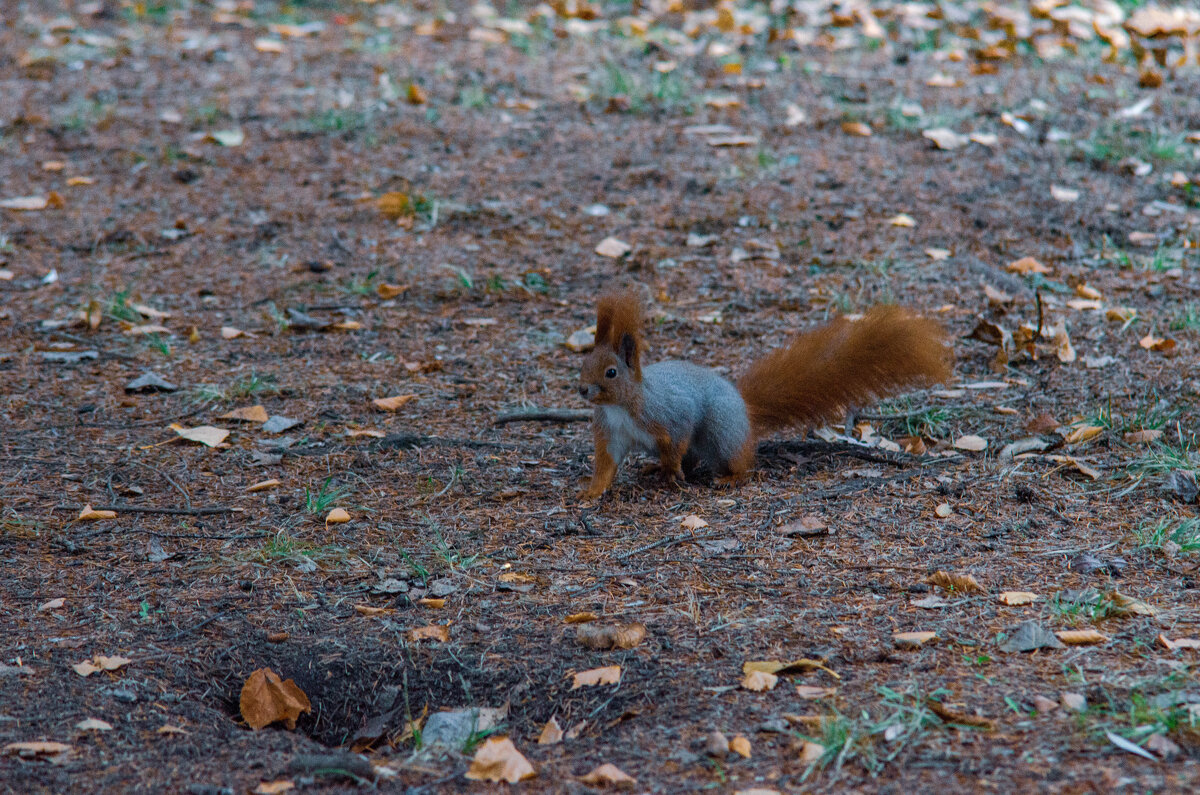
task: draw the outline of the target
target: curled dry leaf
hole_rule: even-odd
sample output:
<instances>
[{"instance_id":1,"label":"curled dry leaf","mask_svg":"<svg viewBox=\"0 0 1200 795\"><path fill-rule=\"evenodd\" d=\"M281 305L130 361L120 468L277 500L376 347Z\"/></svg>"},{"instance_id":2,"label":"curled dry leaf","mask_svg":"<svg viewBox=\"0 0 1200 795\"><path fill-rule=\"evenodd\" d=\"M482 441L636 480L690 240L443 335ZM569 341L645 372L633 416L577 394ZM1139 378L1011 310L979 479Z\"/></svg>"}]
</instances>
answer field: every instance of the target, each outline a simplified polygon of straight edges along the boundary
<instances>
[{"instance_id":1,"label":"curled dry leaf","mask_svg":"<svg viewBox=\"0 0 1200 795\"><path fill-rule=\"evenodd\" d=\"M581 624L593 621L598 620L598 615L589 611L570 614L564 618L565 623L572 624Z\"/></svg>"},{"instance_id":2,"label":"curled dry leaf","mask_svg":"<svg viewBox=\"0 0 1200 795\"><path fill-rule=\"evenodd\" d=\"M450 638L448 625L430 625L413 629L408 634L410 641L433 640L444 643L449 642Z\"/></svg>"},{"instance_id":3,"label":"curled dry leaf","mask_svg":"<svg viewBox=\"0 0 1200 795\"><path fill-rule=\"evenodd\" d=\"M49 741L31 741L29 742L18 742L10 743L4 746L4 752L23 756L55 755L71 751L73 746L64 743Z\"/></svg>"},{"instance_id":4,"label":"curled dry leaf","mask_svg":"<svg viewBox=\"0 0 1200 795\"><path fill-rule=\"evenodd\" d=\"M1101 633L1095 630L1065 630L1054 633L1062 643L1069 645L1092 645L1102 643L1107 641L1108 637Z\"/></svg>"},{"instance_id":5,"label":"curled dry leaf","mask_svg":"<svg viewBox=\"0 0 1200 795\"><path fill-rule=\"evenodd\" d=\"M709 526L708 522L695 514L692 514L685 517L681 522L681 527L687 530L694 531Z\"/></svg>"},{"instance_id":6,"label":"curled dry leaf","mask_svg":"<svg viewBox=\"0 0 1200 795\"><path fill-rule=\"evenodd\" d=\"M756 692L760 692L774 689L779 681L779 677L777 675L763 671L752 671L744 675L741 684L741 688Z\"/></svg>"},{"instance_id":7,"label":"curled dry leaf","mask_svg":"<svg viewBox=\"0 0 1200 795\"><path fill-rule=\"evenodd\" d=\"M325 525L347 523L351 521L351 516L347 511L341 508L333 508L328 514L325 519Z\"/></svg>"},{"instance_id":8,"label":"curled dry leaf","mask_svg":"<svg viewBox=\"0 0 1200 795\"><path fill-rule=\"evenodd\" d=\"M539 745L551 745L556 744L562 741L564 735L561 727L556 718L552 716L544 726L542 731L537 741Z\"/></svg>"},{"instance_id":9,"label":"curled dry leaf","mask_svg":"<svg viewBox=\"0 0 1200 795\"><path fill-rule=\"evenodd\" d=\"M387 614L394 612L394 608L385 608L366 605L356 604L353 609L360 614L369 617L374 617Z\"/></svg>"},{"instance_id":10,"label":"curled dry leaf","mask_svg":"<svg viewBox=\"0 0 1200 795\"><path fill-rule=\"evenodd\" d=\"M252 791L253 795L278 795L295 789L295 784L290 780L281 779L272 781L263 781Z\"/></svg>"},{"instance_id":11,"label":"curled dry leaf","mask_svg":"<svg viewBox=\"0 0 1200 795\"><path fill-rule=\"evenodd\" d=\"M953 150L966 145L970 140L966 135L962 135L948 128L932 128L922 131L922 136L933 142L938 149L947 150Z\"/></svg>"},{"instance_id":12,"label":"curled dry leaf","mask_svg":"<svg viewBox=\"0 0 1200 795\"><path fill-rule=\"evenodd\" d=\"M536 771L527 759L518 751L508 737L489 737L477 750L465 775L467 779L481 781L498 782L503 781L513 784L536 775Z\"/></svg>"},{"instance_id":13,"label":"curled dry leaf","mask_svg":"<svg viewBox=\"0 0 1200 795\"><path fill-rule=\"evenodd\" d=\"M235 327L229 326L223 326L220 333L223 339L232 340L244 336L251 336L249 333Z\"/></svg>"},{"instance_id":14,"label":"curled dry leaf","mask_svg":"<svg viewBox=\"0 0 1200 795\"><path fill-rule=\"evenodd\" d=\"M1032 257L1025 257L1007 264L1006 269L1010 272L1025 274L1035 273L1040 274L1049 274L1053 270Z\"/></svg>"},{"instance_id":15,"label":"curled dry leaf","mask_svg":"<svg viewBox=\"0 0 1200 795\"><path fill-rule=\"evenodd\" d=\"M409 289L408 285L394 285L386 283L379 283L376 288L376 293L382 300L389 300L397 297L403 294Z\"/></svg>"},{"instance_id":16,"label":"curled dry leaf","mask_svg":"<svg viewBox=\"0 0 1200 795\"><path fill-rule=\"evenodd\" d=\"M239 704L241 716L252 729L257 730L277 721L284 721L288 729L295 729L296 721L300 714L311 712L311 704L307 696L291 679L283 680L270 668L262 668L255 671L247 678L240 693Z\"/></svg>"},{"instance_id":17,"label":"curled dry leaf","mask_svg":"<svg viewBox=\"0 0 1200 795\"><path fill-rule=\"evenodd\" d=\"M977 435L965 435L958 438L954 443L955 448L972 452L980 452L986 449L988 445L987 440Z\"/></svg>"},{"instance_id":18,"label":"curled dry leaf","mask_svg":"<svg viewBox=\"0 0 1200 795\"><path fill-rule=\"evenodd\" d=\"M176 432L179 438L199 443L209 447L217 447L227 438L230 432L224 429L207 425L188 428L173 423L169 427Z\"/></svg>"},{"instance_id":19,"label":"curled dry leaf","mask_svg":"<svg viewBox=\"0 0 1200 795\"><path fill-rule=\"evenodd\" d=\"M1032 592L1022 591L1004 591L999 596L999 601L1003 604L1011 606L1019 606L1033 603L1038 598L1036 594Z\"/></svg>"},{"instance_id":20,"label":"curled dry leaf","mask_svg":"<svg viewBox=\"0 0 1200 795\"><path fill-rule=\"evenodd\" d=\"M1132 307L1111 307L1106 310L1105 315L1106 319L1111 322L1118 322L1124 324L1128 324L1138 317L1138 311Z\"/></svg>"},{"instance_id":21,"label":"curled dry leaf","mask_svg":"<svg viewBox=\"0 0 1200 795\"><path fill-rule=\"evenodd\" d=\"M841 679L840 675L825 665L821 661L807 658L801 658L791 661L747 661L743 663L743 673L748 674L754 671L762 671L779 675L797 673L804 673L819 670L826 672L836 679Z\"/></svg>"},{"instance_id":22,"label":"curled dry leaf","mask_svg":"<svg viewBox=\"0 0 1200 795\"><path fill-rule=\"evenodd\" d=\"M245 489L249 493L254 493L272 489L278 487L282 483L277 479L270 479L253 483Z\"/></svg>"},{"instance_id":23,"label":"curled dry leaf","mask_svg":"<svg viewBox=\"0 0 1200 795\"><path fill-rule=\"evenodd\" d=\"M596 650L621 649L630 649L636 647L645 639L647 632L646 627L640 623L631 623L619 625L600 625L593 623L579 624L577 632L577 639L581 645Z\"/></svg>"},{"instance_id":24,"label":"curled dry leaf","mask_svg":"<svg viewBox=\"0 0 1200 795\"><path fill-rule=\"evenodd\" d=\"M634 786L636 780L610 763L606 763L597 767L580 779L583 783L594 786L606 786L620 788L630 788Z\"/></svg>"},{"instance_id":25,"label":"curled dry leaf","mask_svg":"<svg viewBox=\"0 0 1200 795\"><path fill-rule=\"evenodd\" d=\"M111 510L99 510L93 509L91 505L87 503L84 507L77 518L80 521L95 521L113 519L117 516L116 512Z\"/></svg>"},{"instance_id":26,"label":"curled dry leaf","mask_svg":"<svg viewBox=\"0 0 1200 795\"><path fill-rule=\"evenodd\" d=\"M1072 345L1068 333L1064 327L1057 332L1055 339L1055 349L1056 355L1060 362L1065 363L1072 363L1076 361L1077 355L1075 350Z\"/></svg>"},{"instance_id":27,"label":"curled dry leaf","mask_svg":"<svg viewBox=\"0 0 1200 795\"><path fill-rule=\"evenodd\" d=\"M796 693L799 698L806 700L815 700L834 696L837 692L837 687L831 687L800 684L796 686Z\"/></svg>"},{"instance_id":28,"label":"curled dry leaf","mask_svg":"<svg viewBox=\"0 0 1200 795\"><path fill-rule=\"evenodd\" d=\"M579 672L573 675L572 691L587 686L594 686L614 684L619 684L621 677L621 667L617 665L612 665Z\"/></svg>"},{"instance_id":29,"label":"curled dry leaf","mask_svg":"<svg viewBox=\"0 0 1200 795\"><path fill-rule=\"evenodd\" d=\"M841 124L841 128L844 133L848 135L860 137L869 137L873 135L871 127L864 123L847 121Z\"/></svg>"},{"instance_id":30,"label":"curled dry leaf","mask_svg":"<svg viewBox=\"0 0 1200 795\"><path fill-rule=\"evenodd\" d=\"M227 419L257 423L265 423L270 418L264 406L260 405L254 405L256 406L244 407L232 410L220 416L220 419Z\"/></svg>"},{"instance_id":31,"label":"curled dry leaf","mask_svg":"<svg viewBox=\"0 0 1200 795\"><path fill-rule=\"evenodd\" d=\"M897 647L904 648L918 648L937 639L937 633L930 631L916 631L914 632L901 632L893 634L893 640Z\"/></svg>"},{"instance_id":32,"label":"curled dry leaf","mask_svg":"<svg viewBox=\"0 0 1200 795\"><path fill-rule=\"evenodd\" d=\"M1160 611L1156 608L1139 599L1115 591L1110 594L1111 609L1116 615L1123 616L1135 615L1150 616L1157 615Z\"/></svg>"},{"instance_id":33,"label":"curled dry leaf","mask_svg":"<svg viewBox=\"0 0 1200 795\"><path fill-rule=\"evenodd\" d=\"M729 743L729 749L744 758L751 758L751 744L748 738L743 735L736 735Z\"/></svg>"},{"instance_id":34,"label":"curled dry leaf","mask_svg":"<svg viewBox=\"0 0 1200 795\"><path fill-rule=\"evenodd\" d=\"M372 404L377 408L383 411L394 412L417 398L416 394L407 394L383 398L379 398L372 400Z\"/></svg>"},{"instance_id":35,"label":"curled dry leaf","mask_svg":"<svg viewBox=\"0 0 1200 795\"><path fill-rule=\"evenodd\" d=\"M1151 334L1147 334L1146 336L1139 340L1139 345L1144 349L1156 352L1170 352L1176 347L1176 343L1174 339L1157 337Z\"/></svg>"},{"instance_id":36,"label":"curled dry leaf","mask_svg":"<svg viewBox=\"0 0 1200 795\"><path fill-rule=\"evenodd\" d=\"M1175 640L1168 639L1165 635L1160 633L1157 638L1158 642L1167 650L1182 649L1187 649L1200 650L1200 640L1187 638L1183 638Z\"/></svg>"},{"instance_id":37,"label":"curled dry leaf","mask_svg":"<svg viewBox=\"0 0 1200 795\"><path fill-rule=\"evenodd\" d=\"M1147 444L1155 441L1164 433L1159 429L1143 429L1133 432L1125 433L1123 438L1126 443L1133 444Z\"/></svg>"},{"instance_id":38,"label":"curled dry leaf","mask_svg":"<svg viewBox=\"0 0 1200 795\"><path fill-rule=\"evenodd\" d=\"M38 612L45 612L43 611L58 609L63 607L65 603L65 598L60 597L58 598L52 599L40 605L37 609Z\"/></svg>"},{"instance_id":39,"label":"curled dry leaf","mask_svg":"<svg viewBox=\"0 0 1200 795\"><path fill-rule=\"evenodd\" d=\"M445 598L438 598L426 597L417 600L417 604L430 609L442 609L445 605Z\"/></svg>"},{"instance_id":40,"label":"curled dry leaf","mask_svg":"<svg viewBox=\"0 0 1200 795\"><path fill-rule=\"evenodd\" d=\"M971 574L957 574L939 570L926 579L926 583L952 591L963 593L981 593L984 589Z\"/></svg>"},{"instance_id":41,"label":"curled dry leaf","mask_svg":"<svg viewBox=\"0 0 1200 795\"><path fill-rule=\"evenodd\" d=\"M995 729L995 721L979 716L950 709L937 700L927 698L926 705L930 710L945 722L990 730Z\"/></svg>"},{"instance_id":42,"label":"curled dry leaf","mask_svg":"<svg viewBox=\"0 0 1200 795\"><path fill-rule=\"evenodd\" d=\"M1102 476L1099 471L1080 460L1074 457L1065 455L1052 455L1048 458L1054 462L1068 465L1092 480L1097 480Z\"/></svg>"}]
</instances>

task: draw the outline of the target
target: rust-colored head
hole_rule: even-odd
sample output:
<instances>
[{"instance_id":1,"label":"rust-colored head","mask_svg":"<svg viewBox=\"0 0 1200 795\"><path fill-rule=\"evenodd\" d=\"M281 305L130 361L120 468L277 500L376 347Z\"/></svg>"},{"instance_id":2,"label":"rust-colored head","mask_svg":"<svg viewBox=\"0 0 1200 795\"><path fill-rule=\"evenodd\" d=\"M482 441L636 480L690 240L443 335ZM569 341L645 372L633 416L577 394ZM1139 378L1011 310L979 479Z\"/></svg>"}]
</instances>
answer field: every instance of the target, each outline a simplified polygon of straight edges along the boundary
<instances>
[{"instance_id":1,"label":"rust-colored head","mask_svg":"<svg viewBox=\"0 0 1200 795\"><path fill-rule=\"evenodd\" d=\"M581 396L594 404L632 406L639 395L642 376L640 358L645 345L641 333L641 306L639 298L631 291L603 295L598 302L595 347L586 357L582 366L579 389Z\"/></svg>"}]
</instances>

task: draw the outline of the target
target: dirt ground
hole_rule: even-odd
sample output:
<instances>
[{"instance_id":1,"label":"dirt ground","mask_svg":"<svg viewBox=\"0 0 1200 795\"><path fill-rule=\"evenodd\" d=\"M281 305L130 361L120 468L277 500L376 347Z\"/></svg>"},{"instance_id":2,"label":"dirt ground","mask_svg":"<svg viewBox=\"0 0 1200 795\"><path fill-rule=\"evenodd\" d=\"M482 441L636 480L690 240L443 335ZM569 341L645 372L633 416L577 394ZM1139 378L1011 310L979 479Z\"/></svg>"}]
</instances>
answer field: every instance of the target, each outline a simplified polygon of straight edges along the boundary
<instances>
[{"instance_id":1,"label":"dirt ground","mask_svg":"<svg viewBox=\"0 0 1200 795\"><path fill-rule=\"evenodd\" d=\"M1182 792L1200 788L1200 651L1170 644L1200 637L1195 431L1200 387L1200 83L1196 68L1146 67L1065 22L966 3L879 5L857 16L821 2L679 9L666 2L480 6L464 2L13 2L0 9L0 207L0 745L52 741L70 748L0 754L0 788L12 792L245 792L282 780L305 792L590 791L585 774L609 762L636 779L636 790ZM852 441L838 428L765 441L749 483L666 489L629 462L602 501L579 502L593 447L586 422L494 422L507 411L585 408L575 390L580 357L564 343L592 323L596 295L610 286L634 286L650 306L649 359L686 358L734 374L796 330L888 301L937 317L954 338L955 382L863 409ZM500 728L537 771L515 786L464 779L485 730L446 750L420 740L429 713L467 707L508 709ZM296 683L312 703L295 725L250 730L238 710L244 680L263 666ZM589 649L567 618L588 611L602 624L642 623L647 637L631 649ZM1006 652L1026 620L1050 632L1096 630L1089 644ZM800 660L764 692L741 687L746 662ZM574 673L620 665L620 683L572 689ZM229 430L217 448L178 438L171 425ZM712 731L746 739L749 756L710 752ZM73 667L100 654L130 661L83 677ZM147 371L169 381L174 391L127 391ZM571 735L556 745L536 742L551 717ZM611 235L631 248L617 259L593 250ZM221 417L260 404L271 423ZM1001 592L1034 592L1032 604L1002 604ZM895 634L937 633L913 648ZM392 412L372 400L414 395ZM116 518L79 519L86 504Z\"/></svg>"}]
</instances>

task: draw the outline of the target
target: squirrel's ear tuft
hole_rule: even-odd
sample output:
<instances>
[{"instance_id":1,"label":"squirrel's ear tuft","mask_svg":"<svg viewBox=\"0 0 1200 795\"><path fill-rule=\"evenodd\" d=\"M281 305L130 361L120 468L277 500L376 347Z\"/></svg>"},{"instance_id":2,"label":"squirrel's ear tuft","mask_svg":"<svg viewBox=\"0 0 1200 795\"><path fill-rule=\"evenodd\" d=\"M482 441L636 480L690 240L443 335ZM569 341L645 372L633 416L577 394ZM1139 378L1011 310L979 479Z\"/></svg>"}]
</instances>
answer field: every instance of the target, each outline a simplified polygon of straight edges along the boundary
<instances>
[{"instance_id":1,"label":"squirrel's ear tuft","mask_svg":"<svg viewBox=\"0 0 1200 795\"><path fill-rule=\"evenodd\" d=\"M616 351L621 360L632 370L639 370L640 347L639 343L632 334L628 333L622 334L617 346Z\"/></svg>"},{"instance_id":2,"label":"squirrel's ear tuft","mask_svg":"<svg viewBox=\"0 0 1200 795\"><path fill-rule=\"evenodd\" d=\"M632 337L634 351L640 351L643 346L641 331L641 303L637 295L632 291L627 290L619 293L607 293L599 299L597 311L597 327L595 341L597 347L605 346L620 354L624 336Z\"/></svg>"}]
</instances>

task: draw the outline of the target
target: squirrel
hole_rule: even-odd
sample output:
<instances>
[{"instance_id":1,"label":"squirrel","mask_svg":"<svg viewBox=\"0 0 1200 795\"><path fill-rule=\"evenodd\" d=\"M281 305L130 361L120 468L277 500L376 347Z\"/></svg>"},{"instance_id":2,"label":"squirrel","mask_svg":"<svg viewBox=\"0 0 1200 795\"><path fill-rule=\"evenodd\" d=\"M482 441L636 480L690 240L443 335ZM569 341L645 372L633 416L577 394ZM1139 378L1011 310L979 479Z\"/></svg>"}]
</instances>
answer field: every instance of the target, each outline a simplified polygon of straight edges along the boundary
<instances>
[{"instance_id":1,"label":"squirrel","mask_svg":"<svg viewBox=\"0 0 1200 795\"><path fill-rule=\"evenodd\" d=\"M855 321L842 317L795 337L785 346L755 361L735 384L709 368L687 362L669 360L643 366L642 304L630 291L606 294L598 300L595 345L582 364L579 394L594 405L593 430L595 445L594 475L579 497L593 500L608 490L623 459L634 450L658 457L657 471L671 484L681 481L685 472L706 471L728 482L742 481L753 465L757 442L774 431L814 423L906 389L943 382L949 379L952 359L941 326L899 306L876 305Z\"/></svg>"}]
</instances>

